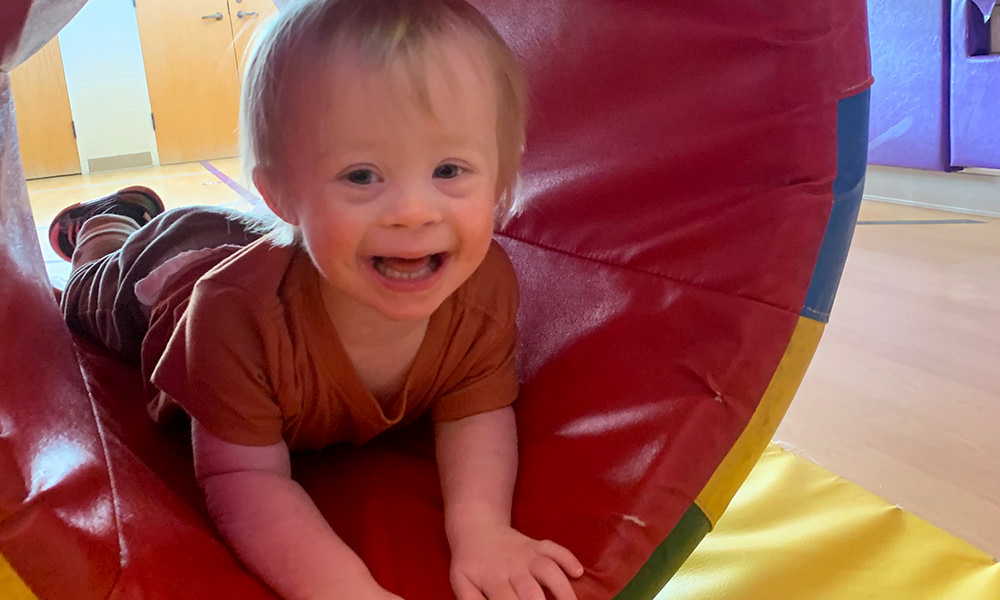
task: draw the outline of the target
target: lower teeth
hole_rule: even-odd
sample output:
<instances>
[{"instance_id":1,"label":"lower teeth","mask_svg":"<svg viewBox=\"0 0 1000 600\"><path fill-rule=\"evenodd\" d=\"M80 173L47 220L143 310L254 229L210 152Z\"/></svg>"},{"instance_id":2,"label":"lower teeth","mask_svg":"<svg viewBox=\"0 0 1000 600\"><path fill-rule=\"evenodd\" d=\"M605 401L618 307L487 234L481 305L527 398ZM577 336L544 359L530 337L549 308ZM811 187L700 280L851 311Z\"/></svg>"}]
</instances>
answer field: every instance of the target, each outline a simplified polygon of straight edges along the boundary
<instances>
[{"instance_id":1,"label":"lower teeth","mask_svg":"<svg viewBox=\"0 0 1000 600\"><path fill-rule=\"evenodd\" d=\"M373 265L376 271L385 277L398 280L414 280L428 277L439 269L443 262L443 256L440 254L433 254L426 258L423 266L415 271L399 271L386 264L386 259L383 257L375 257L373 260Z\"/></svg>"}]
</instances>

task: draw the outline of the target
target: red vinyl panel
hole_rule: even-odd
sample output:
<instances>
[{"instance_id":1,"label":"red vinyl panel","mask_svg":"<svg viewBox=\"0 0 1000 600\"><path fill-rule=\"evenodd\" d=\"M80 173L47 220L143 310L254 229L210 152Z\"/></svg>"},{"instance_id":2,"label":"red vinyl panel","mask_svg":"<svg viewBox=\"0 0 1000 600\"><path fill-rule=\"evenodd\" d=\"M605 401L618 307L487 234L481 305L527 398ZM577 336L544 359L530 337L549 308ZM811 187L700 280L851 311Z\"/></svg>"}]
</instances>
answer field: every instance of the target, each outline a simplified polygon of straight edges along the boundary
<instances>
[{"instance_id":1,"label":"red vinyl panel","mask_svg":"<svg viewBox=\"0 0 1000 600\"><path fill-rule=\"evenodd\" d=\"M5 63L8 57L12 56L19 41L32 0L4 0L3 6L0 6L0 64Z\"/></svg>"},{"instance_id":2,"label":"red vinyl panel","mask_svg":"<svg viewBox=\"0 0 1000 600\"><path fill-rule=\"evenodd\" d=\"M665 2L650 0L484 0L477 2L496 23L524 61L533 95L523 188L527 208L500 236L518 268L522 289L522 395L517 404L523 464L515 497L515 523L529 534L566 543L588 567L576 587L581 599L609 599L620 590L679 519L738 436L758 403L799 315L832 203L831 183L836 172L836 101L869 84L863 2ZM0 551L41 598L266 598L270 592L239 565L214 533L193 477L186 431L154 428L144 416L138 373L81 343L79 362L47 288L11 140L4 138L0 158L0 226ZM295 457L294 471L344 538L356 548L382 583L410 600L448 598L447 555L430 435L425 425L356 449L339 447ZM0 49L12 39L9 22L15 4L3 3ZM10 112L0 114L0 131L12 121Z\"/></svg>"}]
</instances>

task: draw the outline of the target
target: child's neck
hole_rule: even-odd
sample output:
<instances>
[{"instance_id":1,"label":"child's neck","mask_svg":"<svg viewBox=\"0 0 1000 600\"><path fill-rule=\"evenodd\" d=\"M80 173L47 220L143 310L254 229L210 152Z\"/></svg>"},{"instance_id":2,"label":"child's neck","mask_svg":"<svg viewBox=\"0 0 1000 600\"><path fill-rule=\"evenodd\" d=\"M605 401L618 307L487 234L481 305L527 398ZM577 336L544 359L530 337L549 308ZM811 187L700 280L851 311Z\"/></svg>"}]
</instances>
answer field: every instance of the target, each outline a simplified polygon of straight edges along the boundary
<instances>
[{"instance_id":1,"label":"child's neck","mask_svg":"<svg viewBox=\"0 0 1000 600\"><path fill-rule=\"evenodd\" d=\"M369 308L353 303L334 302L324 291L324 300L331 322L336 330L342 346L361 380L378 400L388 400L401 391L427 331L430 318L411 321L394 321Z\"/></svg>"},{"instance_id":2,"label":"child's neck","mask_svg":"<svg viewBox=\"0 0 1000 600\"><path fill-rule=\"evenodd\" d=\"M390 348L394 345L413 340L422 341L429 322L428 318L417 321L397 321L357 318L339 319L331 315L331 320L345 348L371 348L375 349Z\"/></svg>"},{"instance_id":3,"label":"child's neck","mask_svg":"<svg viewBox=\"0 0 1000 600\"><path fill-rule=\"evenodd\" d=\"M391 402L406 386L407 380L426 333L428 320L426 319L418 323L391 323L397 327L359 328L355 330L349 326L345 332L335 323L345 352L352 364L358 377L373 396L382 403Z\"/></svg>"},{"instance_id":4,"label":"child's neck","mask_svg":"<svg viewBox=\"0 0 1000 600\"><path fill-rule=\"evenodd\" d=\"M321 293L330 319L338 333L342 343L346 346L386 346L417 335L421 340L429 322L429 317L421 319L400 321L388 319L376 310L347 298L334 296L325 285Z\"/></svg>"}]
</instances>

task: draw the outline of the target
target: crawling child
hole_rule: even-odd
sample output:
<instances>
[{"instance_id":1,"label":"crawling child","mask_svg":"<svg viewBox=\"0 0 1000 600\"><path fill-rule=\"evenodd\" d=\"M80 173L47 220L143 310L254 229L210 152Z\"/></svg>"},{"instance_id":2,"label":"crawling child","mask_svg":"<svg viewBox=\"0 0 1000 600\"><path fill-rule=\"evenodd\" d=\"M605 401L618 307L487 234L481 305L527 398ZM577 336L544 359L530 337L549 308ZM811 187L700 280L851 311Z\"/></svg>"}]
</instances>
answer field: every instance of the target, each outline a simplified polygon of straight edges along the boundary
<instances>
[{"instance_id":1,"label":"crawling child","mask_svg":"<svg viewBox=\"0 0 1000 600\"><path fill-rule=\"evenodd\" d=\"M247 68L241 108L243 160L259 193L278 218L270 226L226 210L197 207L166 211L155 191L137 186L62 210L49 229L54 249L72 262L73 270L62 300L64 316L74 330L141 366L150 388L149 414L160 421L182 412L190 416L196 475L217 529L245 565L285 598L366 600L399 598L380 587L362 561L335 533L290 473L289 452L344 442L363 444L388 429L408 425L427 412L433 420L445 511L445 532L452 551L451 584L458 599L542 599L546 588L557 600L575 599L569 580L584 571L570 551L552 542L531 539L511 527L511 501L517 466L514 411L517 285L510 261L491 237L497 220L508 216L524 138L524 89L513 55L485 18L462 0L310 0L289 5L265 30Z\"/></svg>"}]
</instances>

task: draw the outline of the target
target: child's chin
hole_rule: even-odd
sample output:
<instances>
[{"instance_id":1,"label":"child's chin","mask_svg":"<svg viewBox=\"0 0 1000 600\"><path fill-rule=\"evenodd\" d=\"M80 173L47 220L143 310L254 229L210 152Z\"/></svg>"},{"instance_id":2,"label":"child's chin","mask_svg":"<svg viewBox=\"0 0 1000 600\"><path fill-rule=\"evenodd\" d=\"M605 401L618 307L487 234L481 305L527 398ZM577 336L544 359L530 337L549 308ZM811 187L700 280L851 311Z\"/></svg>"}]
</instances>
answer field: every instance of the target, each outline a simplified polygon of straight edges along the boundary
<instances>
[{"instance_id":1,"label":"child's chin","mask_svg":"<svg viewBox=\"0 0 1000 600\"><path fill-rule=\"evenodd\" d=\"M440 305L440 302L431 307L422 306L418 307L382 307L379 311L385 318L391 321L402 322L417 322L429 319L434 312Z\"/></svg>"},{"instance_id":2,"label":"child's chin","mask_svg":"<svg viewBox=\"0 0 1000 600\"><path fill-rule=\"evenodd\" d=\"M394 293L389 297L383 296L374 308L387 319L401 322L426 320L441 306L448 295L436 290L430 293L418 294L404 294Z\"/></svg>"}]
</instances>

